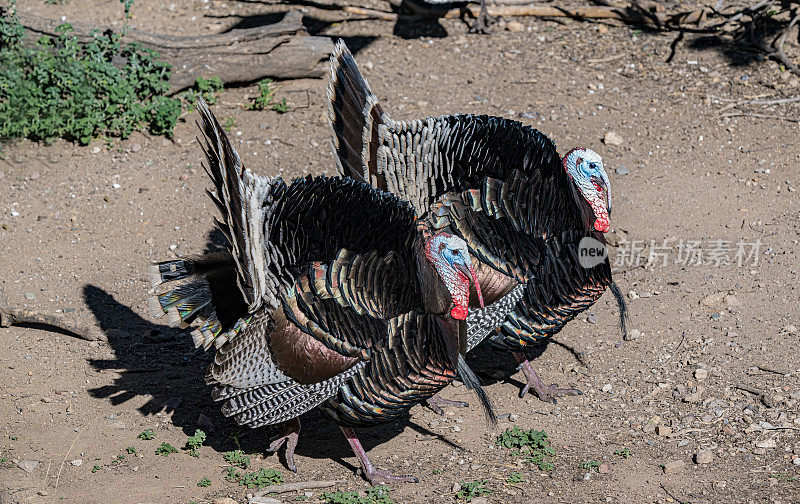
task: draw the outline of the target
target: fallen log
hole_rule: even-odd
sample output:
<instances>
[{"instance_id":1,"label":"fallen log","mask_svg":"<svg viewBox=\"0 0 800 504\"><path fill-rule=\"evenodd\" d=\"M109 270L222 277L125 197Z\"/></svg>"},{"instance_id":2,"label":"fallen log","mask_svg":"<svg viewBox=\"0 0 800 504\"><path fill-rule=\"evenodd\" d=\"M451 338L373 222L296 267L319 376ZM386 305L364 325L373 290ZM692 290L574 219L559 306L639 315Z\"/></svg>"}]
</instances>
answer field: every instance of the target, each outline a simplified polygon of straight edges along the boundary
<instances>
[{"instance_id":1,"label":"fallen log","mask_svg":"<svg viewBox=\"0 0 800 504\"><path fill-rule=\"evenodd\" d=\"M227 84L249 83L268 77L280 79L318 77L325 75L327 61L333 49L333 43L328 37L309 36L302 25L302 15L297 10L289 10L278 23L250 28L232 30L224 33L198 36L179 36L151 33L136 29L128 29L122 40L140 43L143 47L157 51L163 60L172 64L172 73L170 79L170 95L192 86L198 77L218 76ZM20 12L18 16L20 23L36 38L46 35L57 36L56 28L63 22ZM92 39L94 31L119 31L115 27L77 23L70 23L73 28L72 34L82 43Z\"/></svg>"}]
</instances>

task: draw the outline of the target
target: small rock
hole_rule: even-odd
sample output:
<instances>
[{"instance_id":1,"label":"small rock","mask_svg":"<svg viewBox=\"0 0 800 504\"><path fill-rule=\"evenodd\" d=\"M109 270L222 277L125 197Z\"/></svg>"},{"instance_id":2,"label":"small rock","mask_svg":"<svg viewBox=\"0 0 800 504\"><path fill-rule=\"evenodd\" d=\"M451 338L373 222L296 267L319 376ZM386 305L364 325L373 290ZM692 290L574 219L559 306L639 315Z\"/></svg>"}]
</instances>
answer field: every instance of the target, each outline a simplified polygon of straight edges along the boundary
<instances>
[{"instance_id":1,"label":"small rock","mask_svg":"<svg viewBox=\"0 0 800 504\"><path fill-rule=\"evenodd\" d=\"M628 292L628 295L629 299L634 300L639 298L639 295L633 290L632 290Z\"/></svg>"},{"instance_id":2,"label":"small rock","mask_svg":"<svg viewBox=\"0 0 800 504\"><path fill-rule=\"evenodd\" d=\"M601 391L605 393L609 393L612 391L613 387L613 385L611 384L605 384L601 389Z\"/></svg>"},{"instance_id":3,"label":"small rock","mask_svg":"<svg viewBox=\"0 0 800 504\"><path fill-rule=\"evenodd\" d=\"M96 146L91 149L91 153L94 154L96 154L100 152L101 150L101 148Z\"/></svg>"},{"instance_id":4,"label":"small rock","mask_svg":"<svg viewBox=\"0 0 800 504\"><path fill-rule=\"evenodd\" d=\"M708 378L709 374L708 370L703 368L699 368L695 370L694 375L695 379L699 380L697 381L702 381Z\"/></svg>"},{"instance_id":5,"label":"small rock","mask_svg":"<svg viewBox=\"0 0 800 504\"><path fill-rule=\"evenodd\" d=\"M131 152L133 152L135 153L140 151L142 146L141 145L140 143L134 143L131 147Z\"/></svg>"},{"instance_id":6,"label":"small rock","mask_svg":"<svg viewBox=\"0 0 800 504\"><path fill-rule=\"evenodd\" d=\"M237 504L239 503L235 500L229 497L220 497L222 498L215 499L212 504Z\"/></svg>"},{"instance_id":7,"label":"small rock","mask_svg":"<svg viewBox=\"0 0 800 504\"><path fill-rule=\"evenodd\" d=\"M755 443L756 447L765 449L770 448L774 448L777 446L776 442L774 438L769 438Z\"/></svg>"},{"instance_id":8,"label":"small rock","mask_svg":"<svg viewBox=\"0 0 800 504\"><path fill-rule=\"evenodd\" d=\"M620 165L620 166L616 168L616 173L619 175L626 175L630 173L630 171L626 166L622 165Z\"/></svg>"},{"instance_id":9,"label":"small rock","mask_svg":"<svg viewBox=\"0 0 800 504\"><path fill-rule=\"evenodd\" d=\"M515 413L511 413L508 418L510 422L517 422L519 419L519 415Z\"/></svg>"},{"instance_id":10,"label":"small rock","mask_svg":"<svg viewBox=\"0 0 800 504\"><path fill-rule=\"evenodd\" d=\"M709 464L713 459L713 453L709 450L700 450L695 454L694 459L697 464Z\"/></svg>"},{"instance_id":11,"label":"small rock","mask_svg":"<svg viewBox=\"0 0 800 504\"><path fill-rule=\"evenodd\" d=\"M677 461L671 461L667 463L662 466L663 471L665 474L669 474L677 472L684 468L686 464L684 461L679 460Z\"/></svg>"},{"instance_id":12,"label":"small rock","mask_svg":"<svg viewBox=\"0 0 800 504\"><path fill-rule=\"evenodd\" d=\"M795 456L792 460L792 464L798 466L800 466L800 456Z\"/></svg>"},{"instance_id":13,"label":"small rock","mask_svg":"<svg viewBox=\"0 0 800 504\"><path fill-rule=\"evenodd\" d=\"M598 473L603 474L609 474L611 471L611 466L607 463L602 463L598 468Z\"/></svg>"},{"instance_id":14,"label":"small rock","mask_svg":"<svg viewBox=\"0 0 800 504\"><path fill-rule=\"evenodd\" d=\"M753 450L753 454L755 455L762 456L766 454L766 449L762 448L756 448Z\"/></svg>"},{"instance_id":15,"label":"small rock","mask_svg":"<svg viewBox=\"0 0 800 504\"><path fill-rule=\"evenodd\" d=\"M603 138L603 142L607 145L619 146L623 144L624 142L623 138L618 134L612 131L608 131Z\"/></svg>"},{"instance_id":16,"label":"small rock","mask_svg":"<svg viewBox=\"0 0 800 504\"><path fill-rule=\"evenodd\" d=\"M725 292L716 292L701 299L699 303L703 306L710 308L722 308L726 294Z\"/></svg>"},{"instance_id":17,"label":"small rock","mask_svg":"<svg viewBox=\"0 0 800 504\"><path fill-rule=\"evenodd\" d=\"M45 490L41 490L36 493L41 496L45 496L49 495L49 492Z\"/></svg>"},{"instance_id":18,"label":"small rock","mask_svg":"<svg viewBox=\"0 0 800 504\"><path fill-rule=\"evenodd\" d=\"M20 216L20 213L17 211L13 211L10 213L11 217L16 217Z\"/></svg>"},{"instance_id":19,"label":"small rock","mask_svg":"<svg viewBox=\"0 0 800 504\"><path fill-rule=\"evenodd\" d=\"M510 31L511 32L520 32L525 30L525 26L521 23L517 21L509 21L506 26L506 30ZM475 499L473 499L473 504L475 501Z\"/></svg>"},{"instance_id":20,"label":"small rock","mask_svg":"<svg viewBox=\"0 0 800 504\"><path fill-rule=\"evenodd\" d=\"M30 179L32 180L36 180L40 177L40 173L37 171L33 171L29 176Z\"/></svg>"},{"instance_id":21,"label":"small rock","mask_svg":"<svg viewBox=\"0 0 800 504\"><path fill-rule=\"evenodd\" d=\"M683 402L690 403L690 404L695 403L699 403L702 398L703 387L698 386L696 391L687 395L683 398Z\"/></svg>"},{"instance_id":22,"label":"small rock","mask_svg":"<svg viewBox=\"0 0 800 504\"><path fill-rule=\"evenodd\" d=\"M26 293L25 292L24 297L29 300L34 300L35 298L35 294L33 293Z\"/></svg>"},{"instance_id":23,"label":"small rock","mask_svg":"<svg viewBox=\"0 0 800 504\"><path fill-rule=\"evenodd\" d=\"M794 335L798 333L798 328L794 325L792 324L788 324L784 329L786 333Z\"/></svg>"},{"instance_id":24,"label":"small rock","mask_svg":"<svg viewBox=\"0 0 800 504\"><path fill-rule=\"evenodd\" d=\"M112 186L113 189L120 189L121 187L122 186L118 183L113 183Z\"/></svg>"},{"instance_id":25,"label":"small rock","mask_svg":"<svg viewBox=\"0 0 800 504\"><path fill-rule=\"evenodd\" d=\"M667 435L672 433L672 429L668 426L664 425L657 425L655 431L658 436L667 436Z\"/></svg>"},{"instance_id":26,"label":"small rock","mask_svg":"<svg viewBox=\"0 0 800 504\"><path fill-rule=\"evenodd\" d=\"M17 463L18 468L19 468L26 472L31 473L39 466L39 462L34 460L22 460Z\"/></svg>"},{"instance_id":27,"label":"small rock","mask_svg":"<svg viewBox=\"0 0 800 504\"><path fill-rule=\"evenodd\" d=\"M459 482L455 482L457 483L454 483L451 489L451 492L454 493L459 492L457 491L461 490L461 486Z\"/></svg>"},{"instance_id":28,"label":"small rock","mask_svg":"<svg viewBox=\"0 0 800 504\"><path fill-rule=\"evenodd\" d=\"M741 301L738 300L735 296L731 295L726 295L724 298L724 302L725 306L730 307L738 307L742 305Z\"/></svg>"},{"instance_id":29,"label":"small rock","mask_svg":"<svg viewBox=\"0 0 800 504\"><path fill-rule=\"evenodd\" d=\"M633 330L627 332L625 336L625 340L635 340L641 337L641 331L637 329L633 329Z\"/></svg>"},{"instance_id":30,"label":"small rock","mask_svg":"<svg viewBox=\"0 0 800 504\"><path fill-rule=\"evenodd\" d=\"M70 463L73 466L78 467L82 465L83 464L83 460L81 459L73 459L75 460L71 460Z\"/></svg>"},{"instance_id":31,"label":"small rock","mask_svg":"<svg viewBox=\"0 0 800 504\"><path fill-rule=\"evenodd\" d=\"M597 319L596 315L592 314L590 314L587 318L586 320L588 323L595 324L597 323Z\"/></svg>"},{"instance_id":32,"label":"small rock","mask_svg":"<svg viewBox=\"0 0 800 504\"><path fill-rule=\"evenodd\" d=\"M656 426L661 422L661 416L655 415L646 422L646 424L642 428L643 432L647 433L651 433L655 431Z\"/></svg>"}]
</instances>

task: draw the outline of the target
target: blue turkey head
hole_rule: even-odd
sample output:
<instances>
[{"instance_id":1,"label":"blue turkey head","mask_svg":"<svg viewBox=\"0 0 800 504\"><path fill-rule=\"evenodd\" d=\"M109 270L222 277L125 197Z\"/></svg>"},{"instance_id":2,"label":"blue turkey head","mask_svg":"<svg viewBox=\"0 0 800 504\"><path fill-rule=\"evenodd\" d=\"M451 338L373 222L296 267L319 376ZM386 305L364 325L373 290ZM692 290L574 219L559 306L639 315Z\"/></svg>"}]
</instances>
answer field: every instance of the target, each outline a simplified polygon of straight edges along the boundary
<instances>
[{"instance_id":1,"label":"blue turkey head","mask_svg":"<svg viewBox=\"0 0 800 504\"><path fill-rule=\"evenodd\" d=\"M577 188L583 198L591 208L594 214L594 221L586 223L596 230L604 233L610 231L611 193L610 182L604 167L601 156L593 150L584 148L575 148L567 153L563 158L562 163L568 175Z\"/></svg>"}]
</instances>

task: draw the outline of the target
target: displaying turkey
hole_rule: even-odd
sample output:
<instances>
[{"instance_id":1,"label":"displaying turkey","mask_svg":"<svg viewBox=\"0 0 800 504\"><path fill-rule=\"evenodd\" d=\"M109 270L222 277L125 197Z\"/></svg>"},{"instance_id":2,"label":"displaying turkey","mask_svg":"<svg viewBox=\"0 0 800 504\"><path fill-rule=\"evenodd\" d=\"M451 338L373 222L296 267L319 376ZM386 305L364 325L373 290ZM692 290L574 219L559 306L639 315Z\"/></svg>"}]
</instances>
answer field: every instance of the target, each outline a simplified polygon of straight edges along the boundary
<instances>
[{"instance_id":1,"label":"displaying turkey","mask_svg":"<svg viewBox=\"0 0 800 504\"><path fill-rule=\"evenodd\" d=\"M416 479L375 469L350 427L390 421L446 386L458 372L473 386L478 382L463 360L466 349L466 322L471 283L480 298L480 288L463 239L442 232L431 233L428 223L416 221L412 207L395 197L352 178L304 177L287 184L282 179L260 177L247 170L211 111L199 100L208 173L217 193L208 192L223 216L217 224L228 240L228 252L161 262L150 268L153 287L169 282L180 282L168 291L151 297L151 307L156 315L167 315L172 325L195 325L192 336L196 346L217 351L206 375L214 400L223 401L222 412L251 427L283 423L284 434L271 445L273 452L285 442L287 463L295 471L293 456L300 428L298 416L318 405L339 424L360 461L365 477L373 483Z\"/></svg>"},{"instance_id":2,"label":"displaying turkey","mask_svg":"<svg viewBox=\"0 0 800 504\"><path fill-rule=\"evenodd\" d=\"M487 309L469 313L469 350L489 335L498 344L512 350L528 381L519 395L524 396L531 386L542 400L554 402L556 396L581 393L576 390L545 386L531 367L524 350L561 330L565 324L597 301L609 285L619 306L621 328L625 331L626 307L621 293L612 279L603 234L610 230L611 186L598 153L578 147L560 158L552 141L539 131L505 118L470 115L451 115L399 122L388 117L361 75L353 58L341 40L332 54L328 94L332 141L340 174L370 183L409 202L418 218L438 232L448 232L462 238L478 263L476 280L481 284Z\"/></svg>"}]
</instances>

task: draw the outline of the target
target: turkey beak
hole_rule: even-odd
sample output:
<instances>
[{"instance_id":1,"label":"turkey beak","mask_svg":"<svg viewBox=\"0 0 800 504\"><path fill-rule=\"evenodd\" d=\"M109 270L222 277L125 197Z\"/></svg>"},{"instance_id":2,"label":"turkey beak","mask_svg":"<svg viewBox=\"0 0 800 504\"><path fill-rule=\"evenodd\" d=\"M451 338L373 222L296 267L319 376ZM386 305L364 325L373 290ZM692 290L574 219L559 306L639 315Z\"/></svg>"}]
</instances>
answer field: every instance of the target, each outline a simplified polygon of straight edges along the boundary
<instances>
[{"instance_id":1,"label":"turkey beak","mask_svg":"<svg viewBox=\"0 0 800 504\"><path fill-rule=\"evenodd\" d=\"M463 274L471 283L475 285L481 308L484 308L484 303L481 289L479 283L477 279L477 274L474 267L470 262L470 265L468 266L462 263L454 263L453 266L456 270Z\"/></svg>"}]
</instances>

